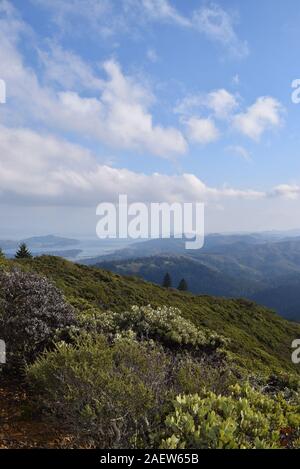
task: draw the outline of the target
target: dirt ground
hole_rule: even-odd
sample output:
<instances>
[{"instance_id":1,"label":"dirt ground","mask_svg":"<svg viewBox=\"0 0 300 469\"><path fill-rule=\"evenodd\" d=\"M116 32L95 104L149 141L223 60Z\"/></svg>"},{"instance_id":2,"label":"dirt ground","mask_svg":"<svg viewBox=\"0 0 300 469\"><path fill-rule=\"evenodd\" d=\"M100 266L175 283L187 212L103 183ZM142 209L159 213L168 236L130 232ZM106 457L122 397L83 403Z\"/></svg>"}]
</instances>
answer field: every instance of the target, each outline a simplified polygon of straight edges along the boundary
<instances>
[{"instance_id":1,"label":"dirt ground","mask_svg":"<svg viewBox=\"0 0 300 469\"><path fill-rule=\"evenodd\" d=\"M42 448L68 448L72 447L72 437L59 428L53 428L53 426L45 421L41 421L38 417L33 417L31 412L28 412L29 405L25 389L11 382L2 382L0 374L0 449Z\"/></svg>"}]
</instances>

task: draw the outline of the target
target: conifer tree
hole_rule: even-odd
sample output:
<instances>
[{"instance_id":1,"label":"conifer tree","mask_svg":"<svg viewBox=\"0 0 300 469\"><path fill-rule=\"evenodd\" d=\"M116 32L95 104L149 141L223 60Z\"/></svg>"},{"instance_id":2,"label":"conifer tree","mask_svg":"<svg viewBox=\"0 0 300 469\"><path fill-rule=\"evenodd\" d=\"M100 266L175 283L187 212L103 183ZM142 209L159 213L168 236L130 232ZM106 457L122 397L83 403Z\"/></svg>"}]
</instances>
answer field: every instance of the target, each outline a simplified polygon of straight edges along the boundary
<instances>
[{"instance_id":1,"label":"conifer tree","mask_svg":"<svg viewBox=\"0 0 300 469\"><path fill-rule=\"evenodd\" d=\"M188 291L188 286L186 281L183 277L183 279L180 280L182 281L180 281L178 286L177 289L181 291Z\"/></svg>"},{"instance_id":2,"label":"conifer tree","mask_svg":"<svg viewBox=\"0 0 300 469\"><path fill-rule=\"evenodd\" d=\"M166 288L171 288L172 286L172 281L171 277L169 273L165 273L167 274L165 275L163 281L162 286Z\"/></svg>"},{"instance_id":3,"label":"conifer tree","mask_svg":"<svg viewBox=\"0 0 300 469\"><path fill-rule=\"evenodd\" d=\"M18 259L30 259L32 258L32 254L31 253L27 247L25 243L21 243L18 250L17 251L15 255L15 258Z\"/></svg>"}]
</instances>

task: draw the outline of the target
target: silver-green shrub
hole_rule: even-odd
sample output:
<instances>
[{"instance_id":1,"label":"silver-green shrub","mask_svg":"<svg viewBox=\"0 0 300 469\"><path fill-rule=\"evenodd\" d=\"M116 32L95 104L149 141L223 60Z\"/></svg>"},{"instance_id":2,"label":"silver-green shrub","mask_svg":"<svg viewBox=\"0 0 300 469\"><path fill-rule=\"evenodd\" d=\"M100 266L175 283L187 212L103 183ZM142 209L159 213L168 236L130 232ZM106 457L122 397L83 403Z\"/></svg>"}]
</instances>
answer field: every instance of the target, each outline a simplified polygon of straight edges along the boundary
<instances>
[{"instance_id":1,"label":"silver-green shrub","mask_svg":"<svg viewBox=\"0 0 300 469\"><path fill-rule=\"evenodd\" d=\"M150 305L146 306L133 306L130 310L119 313L109 311L98 316L93 319L89 316L88 321L93 322L95 327L102 332L106 334L114 334L129 330L133 331L137 336L138 339L147 340L152 339L157 340L166 345L172 346L176 346L217 349L226 343L226 339L217 334L208 333L205 329L201 329L187 319L183 318L179 309L174 307L163 306L158 308L154 308Z\"/></svg>"},{"instance_id":2,"label":"silver-green shrub","mask_svg":"<svg viewBox=\"0 0 300 469\"><path fill-rule=\"evenodd\" d=\"M77 324L77 320L73 308L67 303L59 290L47 279L31 273L16 269L11 272L0 272L0 337L6 342L7 356L7 363L6 368L17 370L32 362L37 356L41 352L51 345L55 337L66 337Z\"/></svg>"}]
</instances>

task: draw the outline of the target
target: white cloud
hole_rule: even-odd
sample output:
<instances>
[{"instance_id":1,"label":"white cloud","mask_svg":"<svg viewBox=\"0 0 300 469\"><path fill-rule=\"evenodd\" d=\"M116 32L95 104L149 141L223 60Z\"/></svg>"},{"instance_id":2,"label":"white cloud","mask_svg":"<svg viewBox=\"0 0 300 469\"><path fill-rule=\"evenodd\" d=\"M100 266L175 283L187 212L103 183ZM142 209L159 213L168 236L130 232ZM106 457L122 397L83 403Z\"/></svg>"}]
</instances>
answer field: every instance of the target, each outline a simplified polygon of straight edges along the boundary
<instances>
[{"instance_id":1,"label":"white cloud","mask_svg":"<svg viewBox=\"0 0 300 469\"><path fill-rule=\"evenodd\" d=\"M148 110L149 103L151 98L148 92L132 79L123 75L119 65L112 61L105 63L104 67L109 78L105 85L102 92L101 103L103 107L102 118L106 124L103 135L110 143L119 142L119 145L126 148L143 148L155 154L162 156L169 156L169 154L181 154L186 152L187 146L184 137L177 129L158 126L153 124L153 119Z\"/></svg>"},{"instance_id":2,"label":"white cloud","mask_svg":"<svg viewBox=\"0 0 300 469\"><path fill-rule=\"evenodd\" d=\"M246 41L240 40L235 30L236 16L226 11L219 5L211 3L195 10L189 15L184 15L168 0L121 0L114 2L106 0L54 0L30 0L35 4L45 8L52 13L52 17L63 33L78 34L77 24L86 24L89 28L83 28L79 30L108 37L124 32L131 33L142 27L148 22L160 22L169 23L184 28L197 31L229 51L230 55L240 58L246 56L249 51Z\"/></svg>"},{"instance_id":3,"label":"white cloud","mask_svg":"<svg viewBox=\"0 0 300 469\"><path fill-rule=\"evenodd\" d=\"M221 44L221 45L229 50L230 54L240 58L248 55L249 49L246 41L241 41L238 37L234 29L235 18L218 5L214 4L210 4L201 8L194 13L193 18L193 24L199 31L204 33L208 38Z\"/></svg>"},{"instance_id":4,"label":"white cloud","mask_svg":"<svg viewBox=\"0 0 300 469\"><path fill-rule=\"evenodd\" d=\"M206 102L207 107L211 109L214 113L217 118L223 119L227 119L238 106L238 102L236 97L224 89L219 89L208 94L207 99L207 104Z\"/></svg>"},{"instance_id":5,"label":"white cloud","mask_svg":"<svg viewBox=\"0 0 300 469\"><path fill-rule=\"evenodd\" d=\"M88 207L94 207L101 202L116 202L119 193L128 194L129 201L142 202L204 202L211 207L222 204L240 203L239 209L242 214L245 209L243 203L247 201L261 204L262 200L283 199L297 200L300 196L300 185L283 184L266 191L236 188L226 185L219 187L212 187L207 185L194 174L168 175L159 173L147 174L137 172L123 168L116 168L99 162L93 154L79 145L72 144L49 134L40 134L28 129L0 127L0 195L1 203L14 206L21 205L61 206Z\"/></svg>"},{"instance_id":6,"label":"white cloud","mask_svg":"<svg viewBox=\"0 0 300 469\"><path fill-rule=\"evenodd\" d=\"M177 104L174 112L184 116L180 119L186 124L188 139L196 143L207 144L216 141L220 136L220 132L215 123L215 119L230 121L234 112L238 105L238 98L224 89L218 89L206 94L190 95ZM204 113L206 113L206 117L202 117Z\"/></svg>"},{"instance_id":7,"label":"white cloud","mask_svg":"<svg viewBox=\"0 0 300 469\"><path fill-rule=\"evenodd\" d=\"M204 111L204 110L212 112L216 118L221 119L228 119L232 114L238 106L238 100L236 96L224 89L218 89L213 91L206 94L200 94L190 95L185 98L180 102L179 102L174 110L176 113L184 115L193 115L196 110Z\"/></svg>"},{"instance_id":8,"label":"white cloud","mask_svg":"<svg viewBox=\"0 0 300 469\"><path fill-rule=\"evenodd\" d=\"M276 186L270 193L271 196L278 197L282 197L287 199L294 200L298 199L300 195L300 186L296 184L283 184Z\"/></svg>"},{"instance_id":9,"label":"white cloud","mask_svg":"<svg viewBox=\"0 0 300 469\"><path fill-rule=\"evenodd\" d=\"M209 39L220 44L220 45L228 50L231 55L240 58L248 56L249 50L247 42L240 40L234 28L236 20L235 16L226 11L215 3L211 3L200 8L192 12L191 16L185 16L179 13L177 9L171 5L170 1L164 0L142 0L141 3L149 17L153 20L167 21L183 27L196 30L205 35Z\"/></svg>"},{"instance_id":10,"label":"white cloud","mask_svg":"<svg viewBox=\"0 0 300 469\"><path fill-rule=\"evenodd\" d=\"M47 134L38 134L32 130L7 128L0 126L0 173L1 201L12 204L19 203L28 203L58 205L85 205L96 204L101 201L115 201L118 194L123 193L128 194L130 200L149 202L200 201L216 201L228 198L257 199L265 196L264 193L252 190L243 190L227 187L215 188L206 186L199 178L192 174L173 175L167 175L156 173L148 175L124 169L114 168L104 164L99 164L96 159L90 152L83 148Z\"/></svg>"},{"instance_id":11,"label":"white cloud","mask_svg":"<svg viewBox=\"0 0 300 469\"><path fill-rule=\"evenodd\" d=\"M146 12L152 19L169 21L185 27L190 27L191 23L189 19L180 14L167 0L139 0Z\"/></svg>"},{"instance_id":12,"label":"white cloud","mask_svg":"<svg viewBox=\"0 0 300 469\"><path fill-rule=\"evenodd\" d=\"M177 103L176 107L174 108L174 112L178 114L180 114L186 116L194 114L195 110L200 109L205 106L204 105L205 101L205 97L203 95L199 94L194 94L196 95L189 95Z\"/></svg>"},{"instance_id":13,"label":"white cloud","mask_svg":"<svg viewBox=\"0 0 300 469\"><path fill-rule=\"evenodd\" d=\"M113 3L108 0L29 0L34 4L48 10L51 14L51 18L57 25L62 33L74 35L78 35L87 33L101 35L105 37L110 36L118 30L123 29L125 25L120 15L115 16L113 13ZM82 28L74 27L80 23Z\"/></svg>"},{"instance_id":14,"label":"white cloud","mask_svg":"<svg viewBox=\"0 0 300 469\"><path fill-rule=\"evenodd\" d=\"M235 154L239 156L247 161L251 161L251 156L247 149L240 145L232 145L228 147L227 148L226 150L231 153Z\"/></svg>"},{"instance_id":15,"label":"white cloud","mask_svg":"<svg viewBox=\"0 0 300 469\"><path fill-rule=\"evenodd\" d=\"M62 194L62 186L61 177L68 168L76 168L77 176L73 180L73 186L76 186L85 167L90 164L92 160L91 155L88 151L80 147L58 139L48 135L40 135L33 131L28 129L13 129L0 126L0 192L2 202L6 195L9 202L14 201L15 198L22 200L27 197L35 198L36 196L46 198L49 202L53 197L57 200Z\"/></svg>"},{"instance_id":16,"label":"white cloud","mask_svg":"<svg viewBox=\"0 0 300 469\"><path fill-rule=\"evenodd\" d=\"M74 54L55 46L46 53L40 52L45 68L45 75L48 85L42 85L36 73L29 67L25 65L23 58L18 49L18 42L21 38L22 24L6 16L0 23L0 62L3 68L2 78L8 83L8 102L2 113L2 120L23 124L43 124L52 129L72 132L116 148L130 149L163 157L184 154L187 150L187 144L181 132L173 127L165 127L155 123L150 110L153 98L148 89L132 77L125 75L117 62L110 60L102 64L107 77L101 80L91 67ZM79 94L78 89L94 91L94 97L87 97ZM60 92L50 84L60 85ZM78 91L69 91L74 87Z\"/></svg>"},{"instance_id":17,"label":"white cloud","mask_svg":"<svg viewBox=\"0 0 300 469\"><path fill-rule=\"evenodd\" d=\"M39 50L39 56L45 71L45 76L48 82L54 82L69 90L74 89L78 89L101 90L103 86L103 81L95 73L91 65L90 66L77 55L69 51L64 50L60 45L51 43L48 51L43 50Z\"/></svg>"},{"instance_id":18,"label":"white cloud","mask_svg":"<svg viewBox=\"0 0 300 469\"><path fill-rule=\"evenodd\" d=\"M106 0L29 0L34 4L46 9L52 14L52 19L59 27L62 33L75 35L79 33L77 29L73 26L77 24L85 24L88 28L81 29L81 33L86 32L106 37L123 32L127 33L134 30L142 23L144 27L146 21L163 21L177 24L177 25L186 27L190 26L190 21L179 13L167 0L120 0L116 1ZM138 16L139 21L136 20Z\"/></svg>"},{"instance_id":19,"label":"white cloud","mask_svg":"<svg viewBox=\"0 0 300 469\"><path fill-rule=\"evenodd\" d=\"M3 67L3 77L9 85L8 96L9 102L2 114L12 122L44 124L52 129L65 130L91 138L112 147L130 149L164 157L183 154L187 151L187 143L181 132L173 127L166 127L156 124L150 111L153 98L149 90L132 77L125 75L118 63L111 60L104 64L106 78L100 78L91 67L74 54L55 46L46 53L41 53L45 69L45 77L48 81L48 86L42 86L37 76L32 69L26 66L17 47L20 33L23 29L23 24L14 19L1 20L0 40L0 60ZM272 97L261 97L244 113L235 116L233 122L234 127L244 134L258 141L265 130L280 125L281 105ZM203 96L190 97L179 106L177 110L183 112L198 106L204 106L219 119L229 118L237 105L237 98L224 89L220 89ZM189 135L192 140L202 143L208 143L217 139L218 132L211 116L204 119L197 118L193 113L188 121ZM84 97L77 92L68 90L73 87L96 91L95 97ZM52 81L59 83L62 89L59 93L50 87Z\"/></svg>"},{"instance_id":20,"label":"white cloud","mask_svg":"<svg viewBox=\"0 0 300 469\"><path fill-rule=\"evenodd\" d=\"M185 121L191 120L191 128L196 130L197 122L196 114L201 114L204 118L199 119L199 130L201 136L202 127L204 133L206 132L213 137L208 137L208 141L214 141L216 136L213 119L224 120L230 130L233 128L241 133L254 140L259 141L263 134L268 130L281 126L282 122L283 107L279 101L274 98L269 96L263 97L259 97L254 104L250 106L243 112L237 112L240 105L240 98L224 89L218 89L206 94L201 94L189 95L178 103L173 112L182 115ZM239 150L240 155L245 157L245 153Z\"/></svg>"},{"instance_id":21,"label":"white cloud","mask_svg":"<svg viewBox=\"0 0 300 469\"><path fill-rule=\"evenodd\" d=\"M262 135L266 130L278 127L281 125L282 106L277 100L271 97L261 97L256 100L256 102L247 109L246 112L236 115L234 119L234 127L243 134L254 140L259 141Z\"/></svg>"},{"instance_id":22,"label":"white cloud","mask_svg":"<svg viewBox=\"0 0 300 469\"><path fill-rule=\"evenodd\" d=\"M187 126L189 139L193 142L203 144L207 144L216 141L219 137L219 132L215 125L214 121L210 118L204 119L195 117L191 117L193 118L188 119L186 123Z\"/></svg>"},{"instance_id":23,"label":"white cloud","mask_svg":"<svg viewBox=\"0 0 300 469\"><path fill-rule=\"evenodd\" d=\"M164 127L154 124L152 116L148 110L152 97L149 92L132 79L124 75L116 61L107 61L104 65L104 69L109 78L103 82L101 98L84 98L73 92L63 92L59 94L59 114L55 119L65 128L88 135L110 146L127 149L133 149L164 157L186 153L187 145L182 133L173 127Z\"/></svg>"}]
</instances>

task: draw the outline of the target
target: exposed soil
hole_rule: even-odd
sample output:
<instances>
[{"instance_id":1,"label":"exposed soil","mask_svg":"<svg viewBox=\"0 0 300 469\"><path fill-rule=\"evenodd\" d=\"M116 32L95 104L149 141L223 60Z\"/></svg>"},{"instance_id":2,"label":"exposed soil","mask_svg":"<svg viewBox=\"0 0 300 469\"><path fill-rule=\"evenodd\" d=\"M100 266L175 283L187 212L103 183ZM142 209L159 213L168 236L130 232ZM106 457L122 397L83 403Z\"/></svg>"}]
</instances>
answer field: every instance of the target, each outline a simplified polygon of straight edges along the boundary
<instances>
[{"instance_id":1,"label":"exposed soil","mask_svg":"<svg viewBox=\"0 0 300 469\"><path fill-rule=\"evenodd\" d=\"M29 404L25 388L21 387L17 383L4 381L0 374L0 449L42 448L63 448L72 447L72 437L60 428L54 428L49 422L43 421L40 418L32 416L32 412L29 412Z\"/></svg>"}]
</instances>

